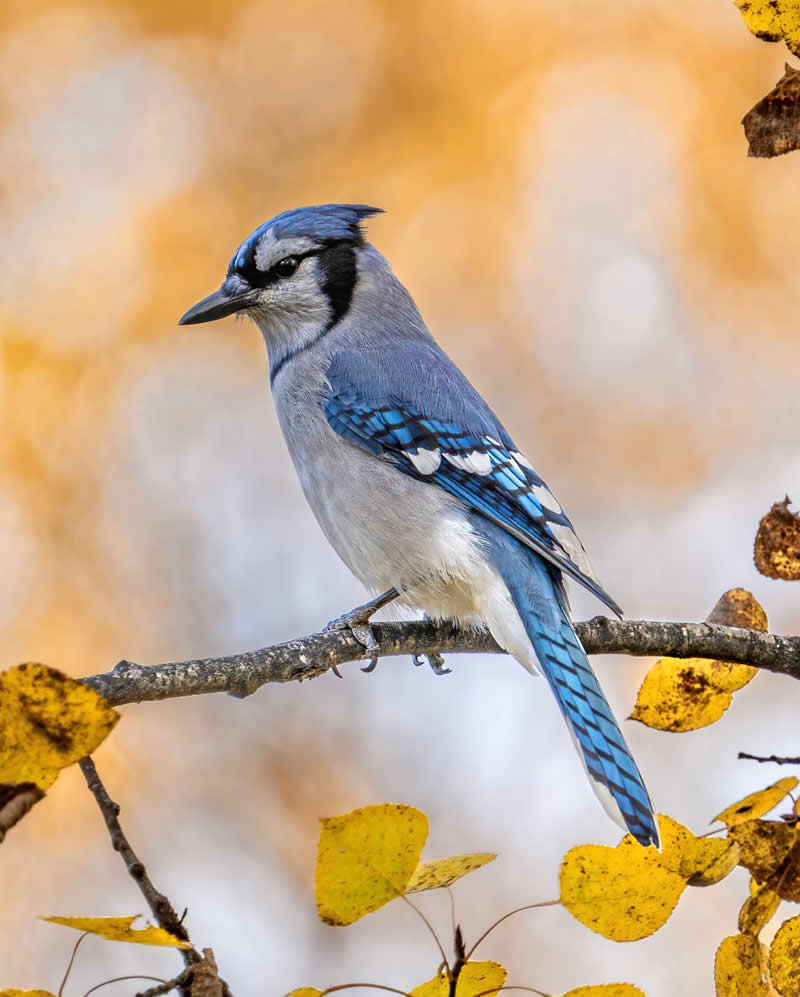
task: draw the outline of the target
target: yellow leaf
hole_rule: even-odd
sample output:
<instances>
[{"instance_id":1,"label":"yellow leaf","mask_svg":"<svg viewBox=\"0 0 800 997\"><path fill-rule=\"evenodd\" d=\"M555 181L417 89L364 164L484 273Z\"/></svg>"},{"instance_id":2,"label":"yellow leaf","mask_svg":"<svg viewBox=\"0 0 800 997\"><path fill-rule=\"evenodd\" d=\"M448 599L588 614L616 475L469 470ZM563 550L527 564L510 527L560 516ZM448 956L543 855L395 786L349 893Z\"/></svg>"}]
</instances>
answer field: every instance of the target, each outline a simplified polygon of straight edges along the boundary
<instances>
[{"instance_id":1,"label":"yellow leaf","mask_svg":"<svg viewBox=\"0 0 800 997\"><path fill-rule=\"evenodd\" d=\"M486 997L493 997L504 983L507 975L505 968L499 963L492 961L470 962L463 965L459 974L455 992L456 997L476 997L480 994ZM451 978L447 972L443 971L433 978L410 991L410 997L449 997Z\"/></svg>"},{"instance_id":2,"label":"yellow leaf","mask_svg":"<svg viewBox=\"0 0 800 997\"><path fill-rule=\"evenodd\" d=\"M800 515L789 510L790 500L788 495L783 502L774 504L771 509L760 521L754 547L754 559L757 570L763 575L776 579L793 580L800 580ZM786 74L779 84L785 90L791 88L796 89L799 73L794 67L787 66Z\"/></svg>"},{"instance_id":3,"label":"yellow leaf","mask_svg":"<svg viewBox=\"0 0 800 997\"><path fill-rule=\"evenodd\" d=\"M428 862L421 862L413 874L404 892L410 893L450 886L450 885L470 872L487 864L497 857L495 853L471 853Z\"/></svg>"},{"instance_id":4,"label":"yellow leaf","mask_svg":"<svg viewBox=\"0 0 800 997\"><path fill-rule=\"evenodd\" d=\"M800 55L800 3L796 0L735 0L747 27L753 34L765 41L776 42L782 39L786 42L788 48L796 55Z\"/></svg>"},{"instance_id":5,"label":"yellow leaf","mask_svg":"<svg viewBox=\"0 0 800 997\"><path fill-rule=\"evenodd\" d=\"M376 910L405 891L419 860L428 832L428 820L424 813L412 807L392 803L357 809L345 815L322 819L315 878L318 915L323 921L332 925L347 925Z\"/></svg>"},{"instance_id":6,"label":"yellow leaf","mask_svg":"<svg viewBox=\"0 0 800 997\"><path fill-rule=\"evenodd\" d=\"M33 783L45 790L53 784L60 770L91 754L110 732L119 719L119 714L95 691L48 666L30 663L19 665L0 674L0 783Z\"/></svg>"},{"instance_id":7,"label":"yellow leaf","mask_svg":"<svg viewBox=\"0 0 800 997\"><path fill-rule=\"evenodd\" d=\"M324 992L320 989L312 987L303 987L294 990L284 996L287 997L319 997Z\"/></svg>"},{"instance_id":8,"label":"yellow leaf","mask_svg":"<svg viewBox=\"0 0 800 997\"><path fill-rule=\"evenodd\" d=\"M712 724L720 718L732 701L732 693L746 685L759 670L750 666L709 659L680 659L663 657L650 669L639 690L635 707L631 717L654 729L675 732L694 730ZM769 625L764 610L750 593L742 589L733 589L724 593L708 617L707 622L765 631Z\"/></svg>"},{"instance_id":9,"label":"yellow leaf","mask_svg":"<svg viewBox=\"0 0 800 997\"><path fill-rule=\"evenodd\" d=\"M697 886L714 885L727 876L738 865L739 849L737 843L727 839L699 838L678 822L665 815L657 815L661 842L660 864L684 877L688 885ZM623 844L634 844L632 836L626 835Z\"/></svg>"},{"instance_id":10,"label":"yellow leaf","mask_svg":"<svg viewBox=\"0 0 800 997\"><path fill-rule=\"evenodd\" d=\"M715 962L715 980L717 997L774 997L775 993L769 982L767 971L767 949L752 935L739 934L724 939L717 950Z\"/></svg>"},{"instance_id":11,"label":"yellow leaf","mask_svg":"<svg viewBox=\"0 0 800 997\"><path fill-rule=\"evenodd\" d=\"M0 997L56 997L50 991L34 990L3 989L5 990L0 990Z\"/></svg>"},{"instance_id":12,"label":"yellow leaf","mask_svg":"<svg viewBox=\"0 0 800 997\"><path fill-rule=\"evenodd\" d=\"M583 986L573 989L561 997L646 997L641 989L633 985L625 983L613 983L600 985Z\"/></svg>"},{"instance_id":13,"label":"yellow leaf","mask_svg":"<svg viewBox=\"0 0 800 997\"><path fill-rule=\"evenodd\" d=\"M794 777L787 777L779 780L767 788L752 794L733 804L714 817L712 822L720 821L730 828L742 823L759 818L771 810L798 785L798 779Z\"/></svg>"},{"instance_id":14,"label":"yellow leaf","mask_svg":"<svg viewBox=\"0 0 800 997\"><path fill-rule=\"evenodd\" d=\"M663 925L672 913L686 885L685 878L662 864L661 857L655 849L629 846L624 839L618 848L596 845L579 846L570 850L562 862L560 874L561 902L574 917L592 930L616 941L633 941L650 935Z\"/></svg>"},{"instance_id":15,"label":"yellow leaf","mask_svg":"<svg viewBox=\"0 0 800 997\"><path fill-rule=\"evenodd\" d=\"M780 903L780 895L766 883L760 884L755 879L751 879L750 886L750 896L745 902L740 911L738 922L739 931L745 934L757 936L766 924L775 914Z\"/></svg>"},{"instance_id":16,"label":"yellow leaf","mask_svg":"<svg viewBox=\"0 0 800 997\"><path fill-rule=\"evenodd\" d=\"M784 900L800 903L800 827L783 821L754 820L732 827L728 835L740 845L740 865L746 868L759 883L766 883Z\"/></svg>"},{"instance_id":17,"label":"yellow leaf","mask_svg":"<svg viewBox=\"0 0 800 997\"><path fill-rule=\"evenodd\" d=\"M782 997L800 997L800 915L784 922L778 930L771 944L769 955L769 972L773 984Z\"/></svg>"},{"instance_id":18,"label":"yellow leaf","mask_svg":"<svg viewBox=\"0 0 800 997\"><path fill-rule=\"evenodd\" d=\"M61 917L57 916L43 917L42 920L73 928L79 931L92 933L108 940L169 947L190 948L190 943L181 940L169 932L159 927L149 926L142 929L133 929L132 924L140 915L119 917Z\"/></svg>"}]
</instances>

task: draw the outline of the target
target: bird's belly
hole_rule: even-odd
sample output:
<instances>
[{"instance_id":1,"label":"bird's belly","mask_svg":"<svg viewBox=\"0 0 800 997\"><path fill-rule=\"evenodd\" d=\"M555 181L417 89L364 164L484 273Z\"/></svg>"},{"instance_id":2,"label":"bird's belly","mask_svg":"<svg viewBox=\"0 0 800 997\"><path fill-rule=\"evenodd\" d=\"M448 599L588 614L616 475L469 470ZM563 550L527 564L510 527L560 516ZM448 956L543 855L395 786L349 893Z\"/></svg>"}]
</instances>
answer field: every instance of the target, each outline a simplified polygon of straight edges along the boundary
<instances>
[{"instance_id":1,"label":"bird's belly","mask_svg":"<svg viewBox=\"0 0 800 997\"><path fill-rule=\"evenodd\" d=\"M296 463L302 489L326 537L343 561L371 592L379 592L396 586L403 594L402 602L438 617L473 621L478 614L473 588L476 573L484 562L482 543L472 527L461 503L436 486L415 480L383 461L340 439L322 439L319 453Z\"/></svg>"}]
</instances>

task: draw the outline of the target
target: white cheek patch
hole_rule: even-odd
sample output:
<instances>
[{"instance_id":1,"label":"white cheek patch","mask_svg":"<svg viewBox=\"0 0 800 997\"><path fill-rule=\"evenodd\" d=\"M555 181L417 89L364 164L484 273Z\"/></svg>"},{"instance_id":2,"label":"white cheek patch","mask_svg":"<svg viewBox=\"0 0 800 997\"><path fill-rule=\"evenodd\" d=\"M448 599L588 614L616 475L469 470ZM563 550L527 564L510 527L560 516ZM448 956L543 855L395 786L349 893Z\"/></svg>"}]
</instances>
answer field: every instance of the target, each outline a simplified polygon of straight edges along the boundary
<instances>
[{"instance_id":1,"label":"white cheek patch","mask_svg":"<svg viewBox=\"0 0 800 997\"><path fill-rule=\"evenodd\" d=\"M485 476L491 473L492 467L491 460L489 454L485 452L475 450L471 452L457 455L453 454L445 453L443 458L453 466L470 473L474 473L480 476Z\"/></svg>"},{"instance_id":2,"label":"white cheek patch","mask_svg":"<svg viewBox=\"0 0 800 997\"><path fill-rule=\"evenodd\" d=\"M532 490L534 495L543 508L558 514L562 513L562 508L556 499L545 485L537 486L533 485Z\"/></svg>"},{"instance_id":3,"label":"white cheek patch","mask_svg":"<svg viewBox=\"0 0 800 997\"><path fill-rule=\"evenodd\" d=\"M435 472L439 468L441 461L441 453L439 447L432 450L419 447L416 453L406 452L406 455L413 464L418 473L425 475L429 475Z\"/></svg>"}]
</instances>

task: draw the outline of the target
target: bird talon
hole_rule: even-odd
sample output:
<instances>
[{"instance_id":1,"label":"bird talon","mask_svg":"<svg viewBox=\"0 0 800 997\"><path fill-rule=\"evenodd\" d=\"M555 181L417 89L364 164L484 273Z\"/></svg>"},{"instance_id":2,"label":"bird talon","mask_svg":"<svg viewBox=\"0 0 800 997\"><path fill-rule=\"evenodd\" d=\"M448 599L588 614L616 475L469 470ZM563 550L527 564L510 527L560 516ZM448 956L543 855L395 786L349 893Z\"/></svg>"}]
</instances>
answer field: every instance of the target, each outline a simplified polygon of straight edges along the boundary
<instances>
[{"instance_id":1,"label":"bird talon","mask_svg":"<svg viewBox=\"0 0 800 997\"><path fill-rule=\"evenodd\" d=\"M342 680L343 676L339 670L338 665L335 664L331 666L331 669L336 676Z\"/></svg>"},{"instance_id":2,"label":"bird talon","mask_svg":"<svg viewBox=\"0 0 800 997\"><path fill-rule=\"evenodd\" d=\"M361 668L360 670L365 673L370 673L376 670L379 659L377 655L373 655L367 665Z\"/></svg>"},{"instance_id":3,"label":"bird talon","mask_svg":"<svg viewBox=\"0 0 800 997\"><path fill-rule=\"evenodd\" d=\"M426 656L429 664L434 673L438 676L444 675L452 673L452 669L445 666L445 658L438 652L434 652Z\"/></svg>"},{"instance_id":4,"label":"bird talon","mask_svg":"<svg viewBox=\"0 0 800 997\"><path fill-rule=\"evenodd\" d=\"M385 605L397 597L397 590L391 589L370 601L370 602L336 618L326 625L325 631L349 631L358 643L363 645L369 657L369 663L361 670L368 673L374 671L377 666L380 650L380 646L375 636L369 621L372 615ZM333 671L341 677L338 671L334 665Z\"/></svg>"},{"instance_id":5,"label":"bird talon","mask_svg":"<svg viewBox=\"0 0 800 997\"><path fill-rule=\"evenodd\" d=\"M421 667L424 663L421 657L417 652L412 655L412 661L415 667Z\"/></svg>"}]
</instances>

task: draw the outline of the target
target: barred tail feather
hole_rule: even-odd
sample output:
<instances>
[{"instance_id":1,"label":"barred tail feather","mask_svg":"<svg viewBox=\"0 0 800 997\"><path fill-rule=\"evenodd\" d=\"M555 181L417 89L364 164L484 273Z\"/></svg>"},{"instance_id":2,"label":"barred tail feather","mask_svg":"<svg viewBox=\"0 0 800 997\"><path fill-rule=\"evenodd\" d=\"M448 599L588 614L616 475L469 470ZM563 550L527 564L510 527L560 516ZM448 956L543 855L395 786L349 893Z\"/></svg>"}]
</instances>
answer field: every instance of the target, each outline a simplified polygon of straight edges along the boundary
<instances>
[{"instance_id":1,"label":"barred tail feather","mask_svg":"<svg viewBox=\"0 0 800 997\"><path fill-rule=\"evenodd\" d=\"M493 545L494 564L507 588L542 671L551 687L583 762L593 788L610 817L628 829L640 844L658 846L659 838L652 804L640 773L569 618L563 584L547 564L498 537ZM530 653L526 656L496 632L494 636L530 670L534 670ZM494 634L495 628L490 619L489 624Z\"/></svg>"}]
</instances>

